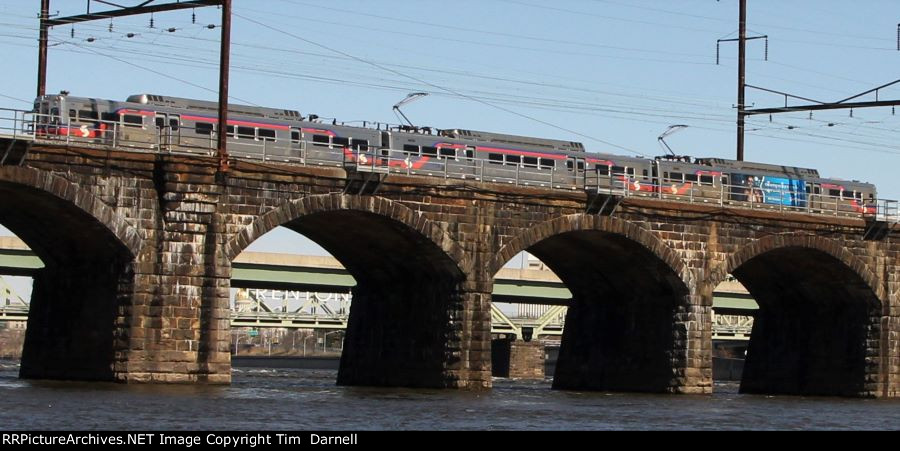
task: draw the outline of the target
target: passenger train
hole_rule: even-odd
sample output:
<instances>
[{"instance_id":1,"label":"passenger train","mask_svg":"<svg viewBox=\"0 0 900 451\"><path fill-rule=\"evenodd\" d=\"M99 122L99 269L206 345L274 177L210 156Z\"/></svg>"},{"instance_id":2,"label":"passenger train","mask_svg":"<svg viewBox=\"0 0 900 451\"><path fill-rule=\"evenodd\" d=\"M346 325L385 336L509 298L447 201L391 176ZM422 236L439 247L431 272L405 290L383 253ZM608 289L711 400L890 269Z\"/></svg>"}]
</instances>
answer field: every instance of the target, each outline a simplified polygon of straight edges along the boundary
<instances>
[{"instance_id":1,"label":"passenger train","mask_svg":"<svg viewBox=\"0 0 900 451\"><path fill-rule=\"evenodd\" d=\"M291 110L235 105L230 105L227 132L229 154L232 158L343 166L347 162L415 174L454 174L461 177L493 181L526 180L529 184L562 188L610 187L623 190L630 194L674 199L685 198L783 208L863 214L875 213L876 187L870 183L822 178L817 170L714 158L671 157L643 158L585 151L583 143L468 130L374 124L348 125ZM134 95L123 101L68 96L66 92L37 98L33 109L38 118L35 132L45 138L65 139L104 145L128 146L162 152L210 154L216 147L217 103L148 94Z\"/></svg>"}]
</instances>

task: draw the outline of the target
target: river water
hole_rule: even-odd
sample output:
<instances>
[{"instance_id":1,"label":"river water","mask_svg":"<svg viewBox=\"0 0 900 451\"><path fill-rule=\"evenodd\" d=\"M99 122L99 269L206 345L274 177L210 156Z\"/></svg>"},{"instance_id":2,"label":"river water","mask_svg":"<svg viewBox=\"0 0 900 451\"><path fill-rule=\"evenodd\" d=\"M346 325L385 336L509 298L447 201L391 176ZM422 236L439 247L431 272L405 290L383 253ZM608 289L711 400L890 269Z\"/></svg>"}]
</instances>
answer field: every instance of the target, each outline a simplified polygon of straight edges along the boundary
<instances>
[{"instance_id":1,"label":"river water","mask_svg":"<svg viewBox=\"0 0 900 451\"><path fill-rule=\"evenodd\" d=\"M863 429L894 430L900 428L900 400L878 400L739 395L736 383L717 384L714 396L646 395L551 391L549 381L530 382L495 379L493 391L481 393L440 390L335 387L336 370L235 368L232 386L142 386L99 383L68 383L19 380L15 363L0 364L0 422L3 430L43 430L102 429L151 431L170 430L441 430L511 430L728 429Z\"/></svg>"}]
</instances>

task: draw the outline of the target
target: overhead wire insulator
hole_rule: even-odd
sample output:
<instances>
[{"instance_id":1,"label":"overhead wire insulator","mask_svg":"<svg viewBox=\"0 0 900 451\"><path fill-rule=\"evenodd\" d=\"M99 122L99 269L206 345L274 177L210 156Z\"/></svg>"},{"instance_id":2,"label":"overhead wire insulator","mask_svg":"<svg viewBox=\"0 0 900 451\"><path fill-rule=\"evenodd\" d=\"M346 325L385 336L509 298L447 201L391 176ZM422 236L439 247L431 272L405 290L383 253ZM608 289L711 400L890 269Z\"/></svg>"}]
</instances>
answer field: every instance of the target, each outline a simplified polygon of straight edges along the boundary
<instances>
[{"instance_id":1,"label":"overhead wire insulator","mask_svg":"<svg viewBox=\"0 0 900 451\"><path fill-rule=\"evenodd\" d=\"M769 41L767 35L765 38L765 44L764 46L765 50L764 57L764 61L768 61L769 45Z\"/></svg>"},{"instance_id":2,"label":"overhead wire insulator","mask_svg":"<svg viewBox=\"0 0 900 451\"><path fill-rule=\"evenodd\" d=\"M192 9L192 24L196 24L196 10L194 9Z\"/></svg>"},{"instance_id":3,"label":"overhead wire insulator","mask_svg":"<svg viewBox=\"0 0 900 451\"><path fill-rule=\"evenodd\" d=\"M114 28L113 21L111 18L110 21L108 29L109 32L112 33Z\"/></svg>"},{"instance_id":4,"label":"overhead wire insulator","mask_svg":"<svg viewBox=\"0 0 900 451\"><path fill-rule=\"evenodd\" d=\"M151 13L149 23L149 28L153 29L154 27L155 29L154 17L153 13Z\"/></svg>"}]
</instances>

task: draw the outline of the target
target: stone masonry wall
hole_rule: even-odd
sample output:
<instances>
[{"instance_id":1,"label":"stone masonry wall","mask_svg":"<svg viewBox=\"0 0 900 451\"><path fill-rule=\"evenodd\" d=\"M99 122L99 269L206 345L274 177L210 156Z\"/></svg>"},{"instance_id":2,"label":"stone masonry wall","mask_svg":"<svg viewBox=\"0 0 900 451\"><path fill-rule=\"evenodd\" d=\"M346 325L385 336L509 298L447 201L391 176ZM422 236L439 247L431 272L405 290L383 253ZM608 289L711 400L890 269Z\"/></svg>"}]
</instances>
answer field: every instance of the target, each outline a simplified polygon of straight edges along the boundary
<instances>
[{"instance_id":1,"label":"stone masonry wall","mask_svg":"<svg viewBox=\"0 0 900 451\"><path fill-rule=\"evenodd\" d=\"M25 351L29 377L68 378L67 364L48 365L54 340L104 340L90 368L71 368L71 377L143 382L230 382L228 313L231 261L257 238L281 225L303 232L327 248L359 279L369 279L372 317L354 315L354 335L382 341L356 348L342 365L341 376L356 384L409 385L411 380L426 380L426 385L476 389L490 387L490 295L493 275L511 258L527 248L537 253L572 290L587 316L572 321L586 323L567 332L558 369L570 374L568 388L708 393L712 390L710 317L713 288L732 273L756 296L771 320L825 325L860 349L835 356L834 340L805 350L809 368L843 374L839 377L803 376L802 367L771 378L759 376L744 383L750 391L831 394L900 397L900 240L893 235L880 242L862 241L863 221L709 205L692 205L649 199L627 199L611 218L586 214L586 194L424 177L390 176L374 195L345 194L346 175L342 169L237 162L225 183L216 182L214 159L60 147L35 146L23 166L0 166L0 221L27 242L59 277L42 278L28 329ZM59 328L58 298L72 290L90 291L71 278L87 271L110 275L97 279L93 297L77 301L84 315L93 312L109 320L87 327ZM385 324L395 313L418 305L401 300L379 303L378 299L403 282L412 284L409 293L423 293L417 320L444 327L398 331ZM751 345L747 374L797 357L775 349L787 337L771 336ZM627 373L609 374L611 362L638 370L652 368L645 385L624 386ZM396 363L416 357L420 365L397 369L379 365L368 350ZM604 323L622 326L591 333L591 326ZM816 289L826 279L840 290ZM602 353L575 351L601 344ZM416 348L416 336L430 345Z\"/></svg>"}]
</instances>

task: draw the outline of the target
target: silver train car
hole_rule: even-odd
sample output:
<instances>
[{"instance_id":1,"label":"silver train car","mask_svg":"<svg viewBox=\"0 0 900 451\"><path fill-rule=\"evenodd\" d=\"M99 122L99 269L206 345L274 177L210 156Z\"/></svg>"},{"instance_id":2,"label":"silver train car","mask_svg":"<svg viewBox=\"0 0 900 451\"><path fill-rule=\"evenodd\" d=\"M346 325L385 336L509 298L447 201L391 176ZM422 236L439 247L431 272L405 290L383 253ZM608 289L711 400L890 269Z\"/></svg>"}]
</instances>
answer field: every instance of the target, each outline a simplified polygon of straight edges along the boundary
<instances>
[{"instance_id":1,"label":"silver train car","mask_svg":"<svg viewBox=\"0 0 900 451\"><path fill-rule=\"evenodd\" d=\"M239 159L341 166L347 162L424 175L451 174L491 181L528 180L527 184L560 188L581 189L593 187L627 191L631 194L668 199L685 198L783 208L863 214L875 213L876 188L873 184L820 177L818 170L712 158L668 157L646 158L587 152L582 143L469 130L398 126L369 123L355 125L323 121L314 115L304 116L296 110L230 105L226 131L230 156ZM44 137L162 152L209 155L215 150L218 130L217 103L150 94L132 95L125 102L58 94L36 98L33 111L39 119L34 132Z\"/></svg>"}]
</instances>

